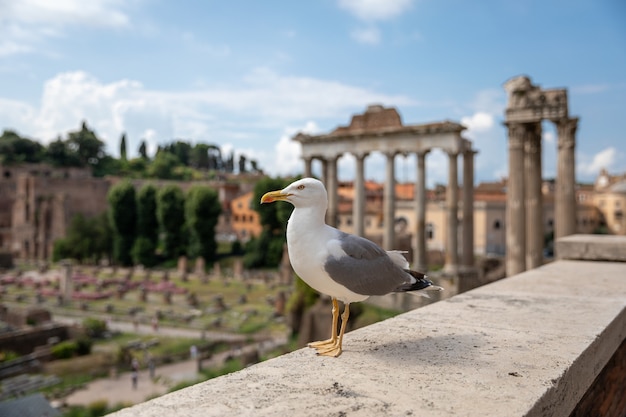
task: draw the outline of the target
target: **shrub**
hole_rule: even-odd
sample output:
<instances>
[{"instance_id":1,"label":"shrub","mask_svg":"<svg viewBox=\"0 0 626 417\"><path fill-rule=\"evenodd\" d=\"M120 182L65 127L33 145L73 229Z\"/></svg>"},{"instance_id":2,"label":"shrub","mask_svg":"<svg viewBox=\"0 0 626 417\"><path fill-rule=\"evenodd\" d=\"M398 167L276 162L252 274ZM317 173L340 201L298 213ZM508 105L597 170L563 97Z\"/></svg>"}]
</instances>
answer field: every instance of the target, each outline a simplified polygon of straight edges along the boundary
<instances>
[{"instance_id":1,"label":"shrub","mask_svg":"<svg viewBox=\"0 0 626 417\"><path fill-rule=\"evenodd\" d=\"M59 359L67 359L73 357L77 353L78 347L77 342L69 340L67 341L63 341L52 347L51 352L54 358Z\"/></svg>"},{"instance_id":2,"label":"shrub","mask_svg":"<svg viewBox=\"0 0 626 417\"><path fill-rule=\"evenodd\" d=\"M85 318L82 323L86 333L89 337L96 338L102 338L107 330L107 326L105 321L100 319L92 318Z\"/></svg>"},{"instance_id":3,"label":"shrub","mask_svg":"<svg viewBox=\"0 0 626 417\"><path fill-rule=\"evenodd\" d=\"M77 348L76 352L79 356L88 355L91 353L92 343L91 339L90 339L86 337L79 338L81 339L76 340L76 344Z\"/></svg>"},{"instance_id":4,"label":"shrub","mask_svg":"<svg viewBox=\"0 0 626 417\"><path fill-rule=\"evenodd\" d=\"M93 417L103 416L108 413L108 402L105 400L98 400L89 404L87 408L90 412L90 415Z\"/></svg>"}]
</instances>

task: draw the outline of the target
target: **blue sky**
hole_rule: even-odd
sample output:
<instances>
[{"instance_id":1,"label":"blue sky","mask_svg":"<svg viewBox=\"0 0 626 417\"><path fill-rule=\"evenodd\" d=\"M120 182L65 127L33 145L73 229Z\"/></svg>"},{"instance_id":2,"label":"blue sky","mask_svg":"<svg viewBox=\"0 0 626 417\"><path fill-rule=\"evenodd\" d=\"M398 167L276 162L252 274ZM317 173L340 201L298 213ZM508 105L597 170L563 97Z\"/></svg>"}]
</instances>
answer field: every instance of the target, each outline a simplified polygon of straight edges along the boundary
<instances>
[{"instance_id":1,"label":"blue sky","mask_svg":"<svg viewBox=\"0 0 626 417\"><path fill-rule=\"evenodd\" d=\"M581 118L577 135L577 180L592 181L603 166L613 172L626 172L626 3L619 1L486 1L474 2L447 0L190 1L142 0L21 0L0 2L0 129L13 129L26 136L46 143L75 129L85 120L107 144L108 153L118 155L121 132L126 132L130 154L135 155L141 139L149 140L149 149L176 139L217 144L228 152L243 153L273 175L302 172L299 145L290 139L299 131L321 134L348 123L352 114L363 112L370 103L397 107L405 124L424 123L448 119L464 123L478 153L475 165L477 182L499 179L507 173L506 131L502 125L506 97L502 84L511 77L524 74L544 88L568 88L570 113ZM544 123L544 177L554 177L556 167L556 136L554 126ZM440 151L427 156L428 184L447 183L447 160ZM397 157L397 180L410 181L415 178L414 157ZM384 159L376 153L366 160L366 178L383 179ZM352 180L354 160L349 155L340 159L340 179Z\"/></svg>"}]
</instances>

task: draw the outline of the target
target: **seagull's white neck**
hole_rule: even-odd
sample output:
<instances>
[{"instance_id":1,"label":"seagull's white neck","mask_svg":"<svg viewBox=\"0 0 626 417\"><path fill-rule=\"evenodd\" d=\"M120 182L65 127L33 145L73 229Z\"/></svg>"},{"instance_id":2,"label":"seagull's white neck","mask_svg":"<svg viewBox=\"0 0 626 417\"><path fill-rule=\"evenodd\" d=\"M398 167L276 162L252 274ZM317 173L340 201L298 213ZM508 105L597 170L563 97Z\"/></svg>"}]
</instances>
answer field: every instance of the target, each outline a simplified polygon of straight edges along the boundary
<instances>
[{"instance_id":1,"label":"seagull's white neck","mask_svg":"<svg viewBox=\"0 0 626 417\"><path fill-rule=\"evenodd\" d=\"M295 207L290 217L290 224L297 218L297 222L300 224L306 224L309 226L320 226L325 223L325 216L327 208L325 204L324 206L317 206Z\"/></svg>"},{"instance_id":2,"label":"seagull's white neck","mask_svg":"<svg viewBox=\"0 0 626 417\"><path fill-rule=\"evenodd\" d=\"M317 206L295 207L290 217L287 227L287 239L289 244L296 244L307 239L308 231L321 229L327 227L325 221L326 205L321 206Z\"/></svg>"}]
</instances>

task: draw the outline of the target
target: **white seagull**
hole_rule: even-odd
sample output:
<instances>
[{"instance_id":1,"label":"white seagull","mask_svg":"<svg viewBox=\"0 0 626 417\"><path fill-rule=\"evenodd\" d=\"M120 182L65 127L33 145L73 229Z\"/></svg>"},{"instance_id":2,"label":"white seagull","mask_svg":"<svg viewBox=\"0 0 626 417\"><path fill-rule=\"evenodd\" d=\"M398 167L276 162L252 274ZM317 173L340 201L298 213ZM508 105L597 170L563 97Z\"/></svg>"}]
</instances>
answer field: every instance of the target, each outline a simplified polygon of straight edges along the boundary
<instances>
[{"instance_id":1,"label":"white seagull","mask_svg":"<svg viewBox=\"0 0 626 417\"><path fill-rule=\"evenodd\" d=\"M402 292L422 290L443 290L434 284L422 273L409 270L409 264L399 251L385 251L369 240L343 232L326 224L325 215L327 208L327 192L322 182L312 178L305 178L294 182L282 190L268 192L262 196L261 203L270 203L276 201L286 201L294 205L294 209L289 219L286 232L289 257L293 268L300 278L315 290L332 298L332 323L330 339L308 344L320 355L338 357L342 351L342 341L349 315L349 303L362 301L373 295L383 295L393 292ZM338 300L345 304L339 336L337 334L339 312Z\"/></svg>"}]
</instances>

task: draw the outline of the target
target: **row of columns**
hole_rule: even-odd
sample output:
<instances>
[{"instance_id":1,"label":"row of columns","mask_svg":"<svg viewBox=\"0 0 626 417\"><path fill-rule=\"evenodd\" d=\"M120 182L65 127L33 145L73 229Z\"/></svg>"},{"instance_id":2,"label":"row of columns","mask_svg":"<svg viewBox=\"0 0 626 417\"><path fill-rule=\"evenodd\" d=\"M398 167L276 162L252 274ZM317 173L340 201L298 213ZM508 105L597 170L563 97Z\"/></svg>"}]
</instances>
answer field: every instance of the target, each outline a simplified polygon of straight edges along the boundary
<instances>
[{"instance_id":1,"label":"row of columns","mask_svg":"<svg viewBox=\"0 0 626 417\"><path fill-rule=\"evenodd\" d=\"M449 167L446 200L447 233L445 243L445 271L454 274L459 273L458 238L459 223L458 218L459 203L458 198L458 153L448 152ZM463 152L463 178L462 199L463 203L462 246L462 266L470 268L474 266L473 192L474 182L474 172L473 163L475 151L470 149ZM425 158L428 151L417 152L417 171L414 196L415 200L415 213L417 225L415 232L414 268L421 271L427 271L426 219L426 179ZM386 171L384 185L383 214L384 219L383 248L387 250L393 249L395 240L395 153L386 153ZM304 158L305 164L304 175L309 178L312 174L312 159L320 159L322 163L322 174L328 193L327 223L332 226L336 226L338 201L337 192L337 157L317 158ZM369 153L355 154L356 162L356 169L354 185L353 218L354 233L360 236L365 235L365 183L364 162Z\"/></svg>"},{"instance_id":2,"label":"row of columns","mask_svg":"<svg viewBox=\"0 0 626 417\"><path fill-rule=\"evenodd\" d=\"M509 177L507 186L506 237L507 250L506 255L506 263L507 275L512 275L541 266L543 262L544 222L543 218L541 121L527 123L505 122L508 129L508 147ZM578 118L560 120L556 122L558 134L558 149L557 174L555 196L555 239L576 232L576 213L574 159L575 134Z\"/></svg>"}]
</instances>

